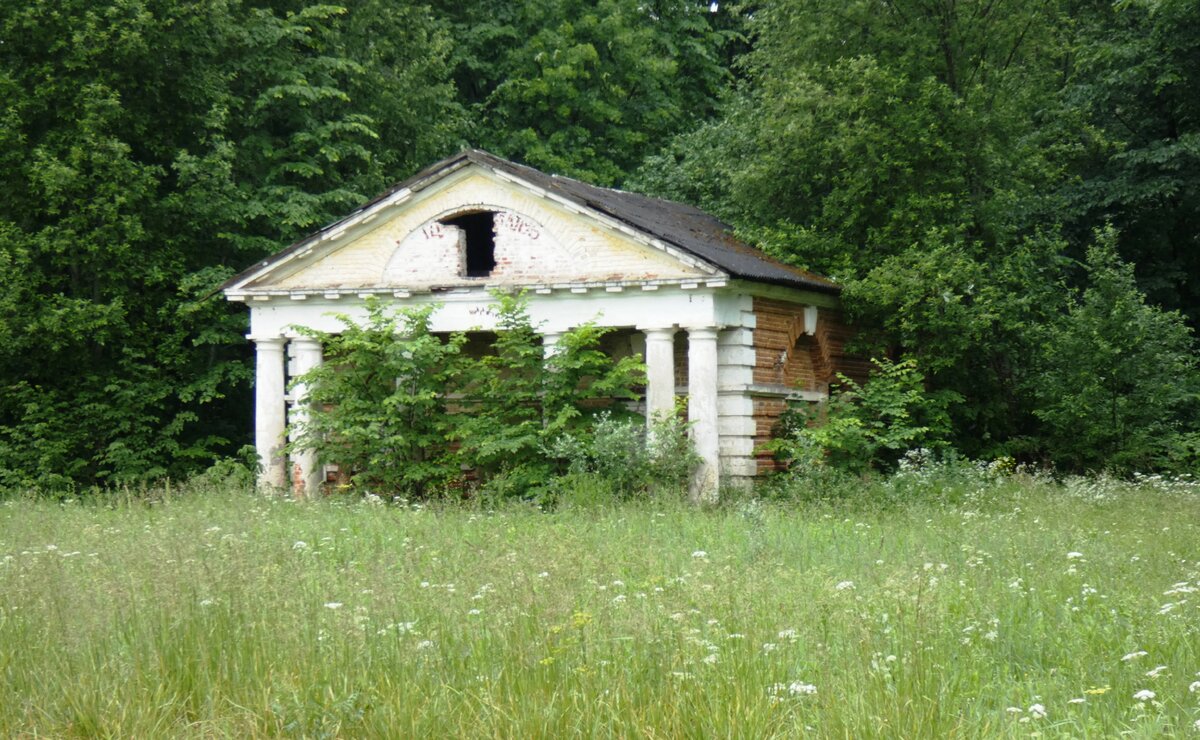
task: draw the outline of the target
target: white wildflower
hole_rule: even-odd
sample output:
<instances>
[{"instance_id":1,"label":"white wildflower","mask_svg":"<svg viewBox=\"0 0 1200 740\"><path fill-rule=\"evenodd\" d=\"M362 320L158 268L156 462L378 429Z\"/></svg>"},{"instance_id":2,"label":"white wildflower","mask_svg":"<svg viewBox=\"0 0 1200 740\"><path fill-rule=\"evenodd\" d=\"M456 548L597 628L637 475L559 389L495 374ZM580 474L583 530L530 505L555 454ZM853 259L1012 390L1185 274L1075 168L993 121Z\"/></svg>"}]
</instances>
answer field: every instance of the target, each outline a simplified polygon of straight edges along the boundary
<instances>
[{"instance_id":1,"label":"white wildflower","mask_svg":"<svg viewBox=\"0 0 1200 740\"><path fill-rule=\"evenodd\" d=\"M340 609L344 604L341 602L328 602L324 604L325 608L329 609L334 610Z\"/></svg>"},{"instance_id":2,"label":"white wildflower","mask_svg":"<svg viewBox=\"0 0 1200 740\"><path fill-rule=\"evenodd\" d=\"M813 695L817 693L817 688L815 685L806 683L799 681L794 681L788 685L788 692L794 696Z\"/></svg>"},{"instance_id":3,"label":"white wildflower","mask_svg":"<svg viewBox=\"0 0 1200 740\"><path fill-rule=\"evenodd\" d=\"M836 591L842 591L856 588L853 582L849 580L840 582L834 587Z\"/></svg>"},{"instance_id":4,"label":"white wildflower","mask_svg":"<svg viewBox=\"0 0 1200 740\"><path fill-rule=\"evenodd\" d=\"M1034 704L1029 707L1029 714L1035 719L1039 719L1044 718L1047 714L1044 705L1040 704Z\"/></svg>"},{"instance_id":5,"label":"white wildflower","mask_svg":"<svg viewBox=\"0 0 1200 740\"><path fill-rule=\"evenodd\" d=\"M778 645L774 643L762 643L762 650L765 654L773 651L777 649Z\"/></svg>"},{"instance_id":6,"label":"white wildflower","mask_svg":"<svg viewBox=\"0 0 1200 740\"><path fill-rule=\"evenodd\" d=\"M472 616L479 615L482 613L480 609L474 608L475 609L470 609L467 613Z\"/></svg>"},{"instance_id":7,"label":"white wildflower","mask_svg":"<svg viewBox=\"0 0 1200 740\"><path fill-rule=\"evenodd\" d=\"M1081 704L1086 702L1086 698L1080 697L1078 698L1073 698L1067 701L1068 704Z\"/></svg>"},{"instance_id":8,"label":"white wildflower","mask_svg":"<svg viewBox=\"0 0 1200 740\"><path fill-rule=\"evenodd\" d=\"M298 540L293 544L292 549L295 551L299 551L307 549L309 547L307 543L303 541Z\"/></svg>"},{"instance_id":9,"label":"white wildflower","mask_svg":"<svg viewBox=\"0 0 1200 740\"><path fill-rule=\"evenodd\" d=\"M703 550L697 550L692 552L691 557L699 559L707 558L707 552Z\"/></svg>"},{"instance_id":10,"label":"white wildflower","mask_svg":"<svg viewBox=\"0 0 1200 740\"><path fill-rule=\"evenodd\" d=\"M1068 552L1066 556L1068 560L1078 559L1083 557L1083 553L1075 551L1071 551L1073 552Z\"/></svg>"},{"instance_id":11,"label":"white wildflower","mask_svg":"<svg viewBox=\"0 0 1200 740\"><path fill-rule=\"evenodd\" d=\"M786 629L778 632L777 637L780 639L785 639L794 642L798 637L798 633L796 629Z\"/></svg>"},{"instance_id":12,"label":"white wildflower","mask_svg":"<svg viewBox=\"0 0 1200 740\"><path fill-rule=\"evenodd\" d=\"M1189 685L1188 689L1190 693L1195 693L1200 691L1200 681L1194 681Z\"/></svg>"},{"instance_id":13,"label":"white wildflower","mask_svg":"<svg viewBox=\"0 0 1200 740\"><path fill-rule=\"evenodd\" d=\"M1146 689L1138 691L1133 695L1133 699L1143 702L1153 700L1156 696L1156 692Z\"/></svg>"},{"instance_id":14,"label":"white wildflower","mask_svg":"<svg viewBox=\"0 0 1200 740\"><path fill-rule=\"evenodd\" d=\"M434 648L434 642L431 640L424 640L416 644L416 649L421 650L426 650Z\"/></svg>"},{"instance_id":15,"label":"white wildflower","mask_svg":"<svg viewBox=\"0 0 1200 740\"><path fill-rule=\"evenodd\" d=\"M1163 665L1160 665L1144 674L1148 677L1153 678L1157 678L1161 673L1167 669L1167 666Z\"/></svg>"},{"instance_id":16,"label":"white wildflower","mask_svg":"<svg viewBox=\"0 0 1200 740\"><path fill-rule=\"evenodd\" d=\"M1018 707L1008 707L1005 711L1011 714L1021 714L1024 710Z\"/></svg>"},{"instance_id":17,"label":"white wildflower","mask_svg":"<svg viewBox=\"0 0 1200 740\"><path fill-rule=\"evenodd\" d=\"M707 654L702 660L703 663L711 665L719 662L719 656L716 652Z\"/></svg>"},{"instance_id":18,"label":"white wildflower","mask_svg":"<svg viewBox=\"0 0 1200 740\"><path fill-rule=\"evenodd\" d=\"M1127 654L1121 658L1121 662L1128 662L1140 657L1148 655L1147 651L1142 650L1138 650Z\"/></svg>"}]
</instances>

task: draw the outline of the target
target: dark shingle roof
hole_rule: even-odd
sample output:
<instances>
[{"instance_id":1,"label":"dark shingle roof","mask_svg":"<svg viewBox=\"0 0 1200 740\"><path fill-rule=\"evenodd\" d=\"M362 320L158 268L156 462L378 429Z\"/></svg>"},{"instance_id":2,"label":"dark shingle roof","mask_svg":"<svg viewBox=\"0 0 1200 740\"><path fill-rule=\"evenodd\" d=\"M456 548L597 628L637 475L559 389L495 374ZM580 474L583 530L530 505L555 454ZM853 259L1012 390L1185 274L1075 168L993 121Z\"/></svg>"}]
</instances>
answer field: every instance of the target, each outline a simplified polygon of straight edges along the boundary
<instances>
[{"instance_id":1,"label":"dark shingle roof","mask_svg":"<svg viewBox=\"0 0 1200 740\"><path fill-rule=\"evenodd\" d=\"M550 175L479 150L466 150L430 166L371 201L344 218L284 250L268 260L272 261L302 247L316 236L330 230L397 192L406 188L416 192L433 184L446 175L472 163L505 174L591 210L599 212L724 270L732 277L836 294L840 292L840 286L824 277L784 264L734 237L731 228L713 216L692 206L618 190L600 187L557 175ZM225 283L227 287L252 274L267 263L261 263Z\"/></svg>"}]
</instances>

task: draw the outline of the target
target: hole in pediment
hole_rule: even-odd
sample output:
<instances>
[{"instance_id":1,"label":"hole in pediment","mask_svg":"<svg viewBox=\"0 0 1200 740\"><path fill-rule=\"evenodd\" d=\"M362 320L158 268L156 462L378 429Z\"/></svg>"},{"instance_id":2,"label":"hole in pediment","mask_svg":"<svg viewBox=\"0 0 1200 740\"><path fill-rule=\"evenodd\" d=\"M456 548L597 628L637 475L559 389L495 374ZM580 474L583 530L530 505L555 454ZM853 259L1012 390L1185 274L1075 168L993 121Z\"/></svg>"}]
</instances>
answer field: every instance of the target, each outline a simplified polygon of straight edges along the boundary
<instances>
[{"instance_id":1,"label":"hole in pediment","mask_svg":"<svg viewBox=\"0 0 1200 740\"><path fill-rule=\"evenodd\" d=\"M464 214L441 221L442 224L458 228L461 234L460 245L464 255L465 275L469 277L485 277L490 276L496 265L495 254L495 212L485 211Z\"/></svg>"}]
</instances>

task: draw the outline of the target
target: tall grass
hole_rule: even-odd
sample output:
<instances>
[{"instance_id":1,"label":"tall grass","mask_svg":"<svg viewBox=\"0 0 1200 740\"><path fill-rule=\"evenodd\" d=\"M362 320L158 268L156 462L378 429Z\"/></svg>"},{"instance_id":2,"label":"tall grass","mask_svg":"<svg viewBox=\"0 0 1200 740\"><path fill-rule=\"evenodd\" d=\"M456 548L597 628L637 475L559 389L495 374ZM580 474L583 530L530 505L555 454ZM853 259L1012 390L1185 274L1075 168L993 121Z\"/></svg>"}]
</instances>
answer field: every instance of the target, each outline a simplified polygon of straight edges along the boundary
<instances>
[{"instance_id":1,"label":"tall grass","mask_svg":"<svg viewBox=\"0 0 1200 740\"><path fill-rule=\"evenodd\" d=\"M494 737L630 736L671 737L856 737L1153 736L1194 733L1200 706L1200 499L1194 486L1150 480L1135 484L1080 479L1066 485L1016 478L941 480L888 481L892 504L772 504L746 500L709 512L664 502L539 510L296 502L216 489L151 499L58 502L13 498L0 508L0 736L241 737L259 736Z\"/></svg>"}]
</instances>

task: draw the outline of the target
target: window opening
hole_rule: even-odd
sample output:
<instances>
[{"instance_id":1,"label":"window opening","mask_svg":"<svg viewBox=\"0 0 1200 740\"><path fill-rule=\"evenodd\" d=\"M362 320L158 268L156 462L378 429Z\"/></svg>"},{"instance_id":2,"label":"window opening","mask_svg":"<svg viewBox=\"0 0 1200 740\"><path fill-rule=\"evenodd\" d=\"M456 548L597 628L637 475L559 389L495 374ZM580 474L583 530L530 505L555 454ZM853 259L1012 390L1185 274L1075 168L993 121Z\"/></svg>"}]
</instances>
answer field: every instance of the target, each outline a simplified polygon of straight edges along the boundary
<instances>
[{"instance_id":1,"label":"window opening","mask_svg":"<svg viewBox=\"0 0 1200 740\"><path fill-rule=\"evenodd\" d=\"M443 224L458 227L464 236L463 240L465 255L465 274L469 277L485 277L490 275L496 266L495 251L494 212L479 212L462 215L442 221Z\"/></svg>"}]
</instances>

